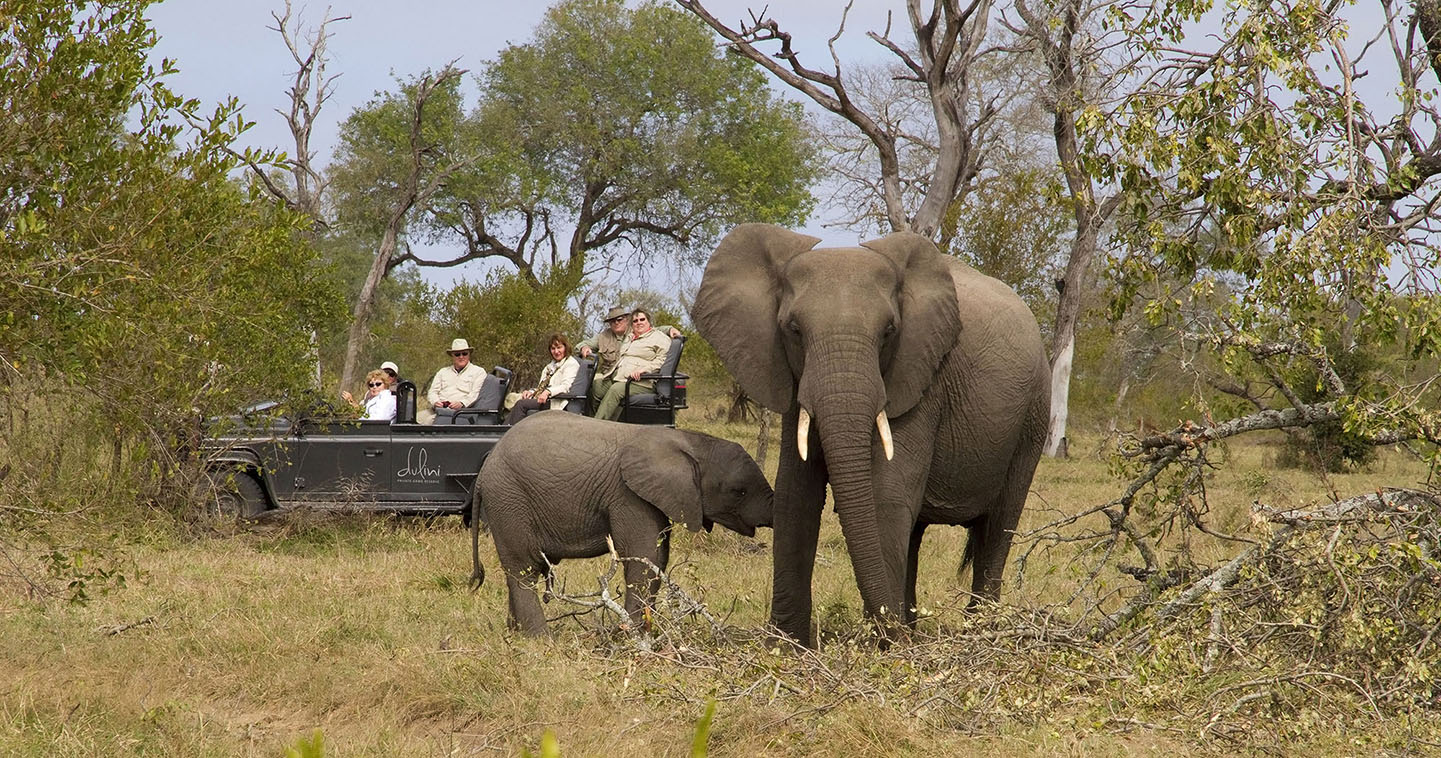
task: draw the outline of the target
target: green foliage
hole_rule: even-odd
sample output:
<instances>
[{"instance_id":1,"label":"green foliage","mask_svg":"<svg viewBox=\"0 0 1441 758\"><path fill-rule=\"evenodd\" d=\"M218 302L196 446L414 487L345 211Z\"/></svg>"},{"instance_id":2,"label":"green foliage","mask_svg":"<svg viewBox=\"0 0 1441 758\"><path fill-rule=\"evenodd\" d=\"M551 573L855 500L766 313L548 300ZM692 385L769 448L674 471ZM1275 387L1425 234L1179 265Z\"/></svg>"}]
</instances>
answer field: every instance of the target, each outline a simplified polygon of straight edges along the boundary
<instances>
[{"instance_id":1,"label":"green foliage","mask_svg":"<svg viewBox=\"0 0 1441 758\"><path fill-rule=\"evenodd\" d=\"M691 753L692 758L705 758L708 754L708 742L714 720L717 703L712 697L707 703L705 712L697 723L695 735L692 742Z\"/></svg>"},{"instance_id":2,"label":"green foliage","mask_svg":"<svg viewBox=\"0 0 1441 758\"><path fill-rule=\"evenodd\" d=\"M1054 320L1056 294L1055 283L1071 226L1067 204L1062 195L1062 188L1053 173L1032 168L1018 168L1013 171L980 183L953 210L959 230L949 252L986 274L1005 281L1025 300L1042 324L1049 326Z\"/></svg>"},{"instance_id":3,"label":"green foliage","mask_svg":"<svg viewBox=\"0 0 1441 758\"><path fill-rule=\"evenodd\" d=\"M802 222L813 203L808 189L818 170L800 106L778 99L754 65L718 50L703 26L688 14L654 1L631 8L619 0L569 0L550 7L532 42L506 48L483 71L481 101L466 129L478 160L448 184L429 226L437 232L483 230L492 235L519 228L507 247L520 251L523 242L551 238L553 220L566 219L579 227L560 260L579 270L588 251L623 244L643 251L688 256L708 248L721 231L740 221Z\"/></svg>"},{"instance_id":4,"label":"green foliage","mask_svg":"<svg viewBox=\"0 0 1441 758\"><path fill-rule=\"evenodd\" d=\"M1340 421L1328 421L1315 424L1288 437L1282 453L1277 460L1282 465L1312 467L1331 472L1367 465L1376 457L1375 447L1367 438ZM1383 365L1378 352L1384 347L1369 345L1363 334L1361 340L1349 350L1340 349L1335 334L1322 337L1336 373L1347 386L1357 388L1364 394L1371 394L1375 389ZM1305 402L1317 402L1326 399L1325 383L1313 364L1307 363L1298 368L1297 395Z\"/></svg>"},{"instance_id":5,"label":"green foliage","mask_svg":"<svg viewBox=\"0 0 1441 758\"><path fill-rule=\"evenodd\" d=\"M434 75L429 72L399 82L399 91L379 93L366 105L354 110L341 124L337 149L330 175L335 196L338 227L363 236L374 249L404 194L431 178L439 168L463 157L468 147L462 135L465 127L460 76L445 78L435 92L426 97L418 134L412 136L413 120L422 81ZM403 209L410 213L425 209Z\"/></svg>"},{"instance_id":6,"label":"green foliage","mask_svg":"<svg viewBox=\"0 0 1441 758\"><path fill-rule=\"evenodd\" d=\"M145 0L92 4L45 0L4 4L0 17L0 209L0 415L7 421L0 456L15 466L0 482L0 502L28 501L41 511L82 507L79 499L101 495L104 503L175 503L190 491L174 478L193 450L198 417L223 413L261 397L276 397L308 384L313 363L310 326L338 318L340 301L315 253L301 235L308 222L229 180L239 161L225 149L248 125L233 100L204 115L198 102L180 97L163 83L173 65L146 65L155 36L144 18ZM95 560L66 548L62 571L93 588L109 579L88 573ZM275 156L250 154L260 164Z\"/></svg>"},{"instance_id":7,"label":"green foliage","mask_svg":"<svg viewBox=\"0 0 1441 758\"><path fill-rule=\"evenodd\" d=\"M127 574L134 578L140 574L134 565L125 565L112 544L104 550L81 548L67 553L55 548L40 558L50 579L64 583L68 602L77 605L86 605L94 595L102 595L114 590L123 589L127 583Z\"/></svg>"},{"instance_id":8,"label":"green foliage","mask_svg":"<svg viewBox=\"0 0 1441 758\"><path fill-rule=\"evenodd\" d=\"M442 321L453 336L466 338L473 347L472 362L486 368L496 365L506 366L516 373L515 387L528 386L538 378L540 369L551 360L547 350L550 335L557 332L567 335L573 345L583 339L584 323L567 309L567 300L576 285L558 270L542 281L538 289L534 288L519 274L496 270L490 273L483 284L463 283L444 296L441 306L443 314ZM416 373L421 379L428 380L429 376Z\"/></svg>"},{"instance_id":9,"label":"green foliage","mask_svg":"<svg viewBox=\"0 0 1441 758\"><path fill-rule=\"evenodd\" d=\"M1432 272L1441 264L1441 250L1411 226L1434 223L1429 197L1438 173L1410 151L1433 140L1418 130L1438 123L1415 105L1437 95L1435 76L1422 66L1401 78L1398 102L1365 102L1353 85L1358 73L1320 63L1347 58L1348 25L1330 5L1229 4L1221 15L1217 50L1181 55L1185 21L1204 10L1196 3L1171 3L1154 7L1138 18L1114 14L1158 86L1133 93L1118 118L1104 120L1097 111L1081 116L1090 167L1101 180L1118 184L1125 199L1118 213L1115 314L1137 306L1152 325L1163 325L1210 351L1233 384L1270 386L1267 398L1252 394L1252 401L1271 407L1323 401L1339 413L1338 428L1320 436L1351 435L1352 442L1397 436L1435 439L1441 426L1423 398L1429 385L1400 382L1441 347L1441 302ZM1354 381L1318 381L1317 371L1369 360L1364 353L1408 356L1389 378L1376 373ZM1399 107L1403 113L1384 123L1371 114ZM1338 443L1341 459L1359 454L1351 443Z\"/></svg>"},{"instance_id":10,"label":"green foliage","mask_svg":"<svg viewBox=\"0 0 1441 758\"><path fill-rule=\"evenodd\" d=\"M1237 585L1217 592L1172 624L1158 625L1149 635L1152 651L1137 662L1172 680L1205 675L1201 662L1222 654L1221 668L1237 678L1254 679L1272 688L1265 703L1268 716L1287 722L1315 706L1318 687L1343 683L1337 698L1365 695L1357 707L1397 712L1432 707L1439 692L1433 640L1441 614L1441 564L1432 553L1439 532L1435 497L1392 512L1382 508L1363 519L1320 524L1299 531L1267 554L1264 561L1246 571Z\"/></svg>"},{"instance_id":11,"label":"green foliage","mask_svg":"<svg viewBox=\"0 0 1441 758\"><path fill-rule=\"evenodd\" d=\"M325 753L324 744L324 737L321 730L316 729L309 738L302 737L297 740L295 744L286 748L285 758L324 758Z\"/></svg>"}]
</instances>

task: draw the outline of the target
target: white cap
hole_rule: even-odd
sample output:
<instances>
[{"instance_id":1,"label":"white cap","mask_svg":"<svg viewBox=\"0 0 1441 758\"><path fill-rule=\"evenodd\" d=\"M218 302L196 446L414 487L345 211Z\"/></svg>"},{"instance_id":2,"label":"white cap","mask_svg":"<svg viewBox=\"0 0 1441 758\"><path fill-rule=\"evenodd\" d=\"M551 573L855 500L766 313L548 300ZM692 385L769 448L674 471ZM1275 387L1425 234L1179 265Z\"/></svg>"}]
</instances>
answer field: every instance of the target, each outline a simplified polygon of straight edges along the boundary
<instances>
[{"instance_id":1,"label":"white cap","mask_svg":"<svg viewBox=\"0 0 1441 758\"><path fill-rule=\"evenodd\" d=\"M397 364L391 361L386 361L381 364L379 368L382 370L389 370L394 373L398 375L399 372Z\"/></svg>"}]
</instances>

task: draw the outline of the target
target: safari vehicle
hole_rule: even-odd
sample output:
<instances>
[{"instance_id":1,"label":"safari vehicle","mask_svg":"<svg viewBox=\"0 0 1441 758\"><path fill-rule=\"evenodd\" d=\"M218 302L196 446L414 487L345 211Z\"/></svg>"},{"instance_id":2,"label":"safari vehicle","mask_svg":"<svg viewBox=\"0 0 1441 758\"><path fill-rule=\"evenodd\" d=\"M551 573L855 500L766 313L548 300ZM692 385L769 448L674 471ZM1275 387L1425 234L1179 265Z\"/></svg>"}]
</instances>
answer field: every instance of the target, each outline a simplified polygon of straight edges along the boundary
<instances>
[{"instance_id":1,"label":"safari vehicle","mask_svg":"<svg viewBox=\"0 0 1441 758\"><path fill-rule=\"evenodd\" d=\"M456 413L456 424L417 424L417 387L408 380L397 385L397 414L394 421L339 419L328 413L305 413L286 418L274 403L254 407L242 414L211 425L202 448L213 477L223 485L218 487L220 511L254 519L270 509L295 507L423 513L463 513L468 519L474 482L485 458L508 429L501 408L512 372L497 366L486 380L477 401ZM685 407L686 375L675 372L684 337L675 339L660 371L642 377L656 383L656 392L628 394L622 410L622 422L674 426L675 411ZM573 398L565 410L582 413L594 367L586 362L570 392L560 398Z\"/></svg>"}]
</instances>

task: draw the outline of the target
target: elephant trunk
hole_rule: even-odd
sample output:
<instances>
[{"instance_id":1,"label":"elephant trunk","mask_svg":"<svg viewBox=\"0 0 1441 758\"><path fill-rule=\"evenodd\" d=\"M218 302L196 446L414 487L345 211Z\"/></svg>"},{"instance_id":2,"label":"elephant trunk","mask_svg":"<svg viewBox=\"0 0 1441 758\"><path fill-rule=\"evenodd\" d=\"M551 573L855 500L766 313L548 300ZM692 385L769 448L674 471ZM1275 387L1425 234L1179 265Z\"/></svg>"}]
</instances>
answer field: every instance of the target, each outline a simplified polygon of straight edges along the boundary
<instances>
[{"instance_id":1,"label":"elephant trunk","mask_svg":"<svg viewBox=\"0 0 1441 758\"><path fill-rule=\"evenodd\" d=\"M839 518L867 616L880 621L884 630L902 613L901 579L887 554L874 492L873 473L878 416L885 405L884 387L878 372L857 371L853 368L847 371L820 371L817 375L827 377L827 387L808 392L803 378L800 398L815 397L820 400L812 409ZM847 360L844 364L851 366L876 364Z\"/></svg>"}]
</instances>

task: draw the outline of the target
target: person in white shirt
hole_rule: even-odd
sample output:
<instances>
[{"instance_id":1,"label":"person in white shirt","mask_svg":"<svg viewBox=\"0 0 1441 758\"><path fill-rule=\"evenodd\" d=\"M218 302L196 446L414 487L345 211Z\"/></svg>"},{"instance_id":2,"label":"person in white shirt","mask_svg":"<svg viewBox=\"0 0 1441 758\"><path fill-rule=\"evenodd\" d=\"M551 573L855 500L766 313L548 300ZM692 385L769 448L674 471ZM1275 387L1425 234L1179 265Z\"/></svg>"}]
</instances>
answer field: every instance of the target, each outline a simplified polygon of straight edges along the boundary
<instances>
[{"instance_id":1,"label":"person in white shirt","mask_svg":"<svg viewBox=\"0 0 1441 758\"><path fill-rule=\"evenodd\" d=\"M452 365L438 370L432 381L426 396L433 416L421 423L452 423L456 411L466 407L478 397L487 375L485 371L470 363L471 348L465 338L454 339L448 352L452 359Z\"/></svg>"},{"instance_id":2,"label":"person in white shirt","mask_svg":"<svg viewBox=\"0 0 1441 758\"><path fill-rule=\"evenodd\" d=\"M546 408L561 409L568 400L552 400L553 395L566 393L572 385L580 369L580 364L570 353L571 348L564 334L557 333L550 336L548 350L553 360L542 371L535 388L524 391L513 406L506 420L506 424L514 424L529 414Z\"/></svg>"},{"instance_id":3,"label":"person in white shirt","mask_svg":"<svg viewBox=\"0 0 1441 758\"><path fill-rule=\"evenodd\" d=\"M390 421L394 419L396 412L396 395L390 391L391 384L389 375L385 372L377 369L369 372L366 377L367 389L361 419L366 420L379 420ZM355 400L349 391L344 391L341 396L354 407L360 407L361 403Z\"/></svg>"}]
</instances>

